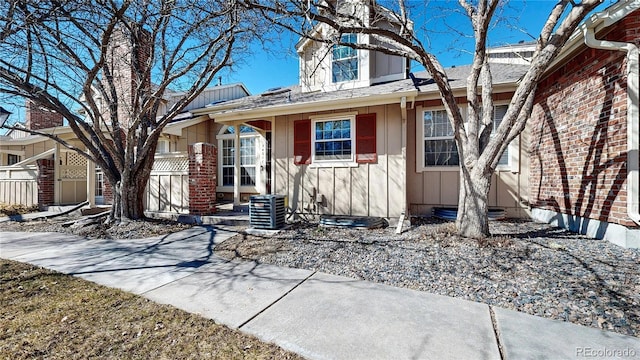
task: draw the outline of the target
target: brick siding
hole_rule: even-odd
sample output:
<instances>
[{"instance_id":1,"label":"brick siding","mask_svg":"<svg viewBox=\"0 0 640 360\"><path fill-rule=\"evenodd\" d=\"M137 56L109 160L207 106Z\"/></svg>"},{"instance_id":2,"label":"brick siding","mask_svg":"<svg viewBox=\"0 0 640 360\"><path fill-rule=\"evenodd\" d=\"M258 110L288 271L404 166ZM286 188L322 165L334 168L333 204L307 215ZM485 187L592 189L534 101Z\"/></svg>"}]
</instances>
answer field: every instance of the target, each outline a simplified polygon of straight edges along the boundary
<instances>
[{"instance_id":1,"label":"brick siding","mask_svg":"<svg viewBox=\"0 0 640 360\"><path fill-rule=\"evenodd\" d=\"M38 173L37 183L38 189L38 204L40 208L50 205L53 205L55 200L55 161L52 159L37 159Z\"/></svg>"},{"instance_id":2,"label":"brick siding","mask_svg":"<svg viewBox=\"0 0 640 360\"><path fill-rule=\"evenodd\" d=\"M104 176L103 189L102 187L103 195L103 200L104 204L111 205L113 204L113 192L111 184L108 179Z\"/></svg>"},{"instance_id":3,"label":"brick siding","mask_svg":"<svg viewBox=\"0 0 640 360\"><path fill-rule=\"evenodd\" d=\"M627 193L626 177L627 173L627 85L625 52L601 50L586 48L561 67L540 82L536 95L536 103L531 116L532 141L529 146L531 157L530 180L531 206L597 220L631 226L636 225L628 218L626 209ZM598 38L620 41L633 41L640 44L640 11L636 11L620 22L606 35L598 34Z\"/></svg>"},{"instance_id":4,"label":"brick siding","mask_svg":"<svg viewBox=\"0 0 640 360\"><path fill-rule=\"evenodd\" d=\"M149 32L141 29L133 29L137 33L133 35L127 30L118 28L114 33L111 46L109 50L111 72L118 97L118 120L124 128L128 128L133 109L132 110L133 99L135 98L137 89L141 88L146 91L150 89L150 70L145 68L151 53L152 39ZM137 73L134 60L139 64L140 74ZM133 36L139 37L137 45L132 40Z\"/></svg>"},{"instance_id":5,"label":"brick siding","mask_svg":"<svg viewBox=\"0 0 640 360\"><path fill-rule=\"evenodd\" d=\"M63 116L56 112L45 109L37 105L30 101L26 101L25 120L25 125L27 129L34 130L44 129L56 127L63 125Z\"/></svg>"},{"instance_id":6,"label":"brick siding","mask_svg":"<svg viewBox=\"0 0 640 360\"><path fill-rule=\"evenodd\" d=\"M200 143L196 143L189 146L188 152L189 160L189 210L190 214L203 215L211 214L216 212L216 193L217 171L217 149L213 144Z\"/></svg>"}]
</instances>

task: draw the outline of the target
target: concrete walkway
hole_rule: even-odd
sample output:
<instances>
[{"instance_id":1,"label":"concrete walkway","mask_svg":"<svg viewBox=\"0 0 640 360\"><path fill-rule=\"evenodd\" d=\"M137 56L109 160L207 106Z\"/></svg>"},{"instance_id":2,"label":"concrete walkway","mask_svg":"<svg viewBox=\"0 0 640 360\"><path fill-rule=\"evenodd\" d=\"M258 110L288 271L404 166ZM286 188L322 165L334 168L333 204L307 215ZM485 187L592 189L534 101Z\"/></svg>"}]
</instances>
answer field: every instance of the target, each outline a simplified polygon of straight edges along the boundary
<instances>
[{"instance_id":1,"label":"concrete walkway","mask_svg":"<svg viewBox=\"0 0 640 360\"><path fill-rule=\"evenodd\" d=\"M93 240L57 233L22 233L0 232L0 257L33 264L70 274L104 285L121 289L207 317L313 359L551 359L640 357L640 339L563 322L545 319L473 302L316 272L248 262L230 261L214 256L214 246L235 234L211 227L195 227L188 230L166 236L136 240Z\"/></svg>"}]
</instances>

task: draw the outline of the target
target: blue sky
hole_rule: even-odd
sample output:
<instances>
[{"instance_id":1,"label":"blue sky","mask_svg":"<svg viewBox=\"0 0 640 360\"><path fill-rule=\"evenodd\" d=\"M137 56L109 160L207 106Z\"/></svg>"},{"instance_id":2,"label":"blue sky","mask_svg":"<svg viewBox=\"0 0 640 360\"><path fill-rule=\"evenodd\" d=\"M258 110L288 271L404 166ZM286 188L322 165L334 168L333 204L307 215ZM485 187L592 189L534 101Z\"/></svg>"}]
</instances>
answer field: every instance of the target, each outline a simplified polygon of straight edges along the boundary
<instances>
[{"instance_id":1,"label":"blue sky","mask_svg":"<svg viewBox=\"0 0 640 360\"><path fill-rule=\"evenodd\" d=\"M426 37L423 31L420 35L423 43L431 45L433 51L445 67L471 63L471 56L468 52L473 49L473 41L454 32L458 31L468 34L470 27L466 18L447 11L459 8L456 1L430 1L429 6L437 7L438 11L427 11L428 7L418 7L426 2L426 0L415 0L410 3L416 7L413 18L417 28L423 26L431 31ZM258 94L270 88L298 84L298 61L293 47L297 39L285 34L281 45L270 47L270 54L263 52L260 45L256 45L250 61L235 67L233 73L223 76L223 82L228 83L243 82L252 94ZM536 36L540 31L546 18L557 1L510 1L501 14L502 21L490 32L489 45L501 45L534 39L526 33ZM603 9L611 4L613 0L605 0L598 9ZM421 68L413 66L411 71L420 71Z\"/></svg>"},{"instance_id":2,"label":"blue sky","mask_svg":"<svg viewBox=\"0 0 640 360\"><path fill-rule=\"evenodd\" d=\"M450 12L454 9L460 9L456 1L432 0L413 0L408 3L414 7L413 18L416 28L423 27L429 30L429 33L419 32L422 43L430 45L432 51L445 67L470 63L471 59L470 51L474 48L472 38L455 33L471 34L467 18ZM251 56L243 56L243 61L235 65L232 72L222 76L223 84L243 83L252 94L259 94L270 88L298 84L298 59L295 53L294 46L298 37L285 33L280 35L280 39L267 45L255 44ZM490 32L489 45L499 45L534 40L525 33L536 36L540 31L550 11L557 2L552 0L528 1L510 1L498 17L503 20ZM14 113L12 120L24 121L22 107L5 104L5 108ZM615 0L604 0L597 10L601 10L612 4ZM413 66L412 71L416 72L422 70L419 66ZM266 46L270 51L263 51ZM381 3L388 0L377 0ZM429 6L423 5L429 2Z\"/></svg>"}]
</instances>

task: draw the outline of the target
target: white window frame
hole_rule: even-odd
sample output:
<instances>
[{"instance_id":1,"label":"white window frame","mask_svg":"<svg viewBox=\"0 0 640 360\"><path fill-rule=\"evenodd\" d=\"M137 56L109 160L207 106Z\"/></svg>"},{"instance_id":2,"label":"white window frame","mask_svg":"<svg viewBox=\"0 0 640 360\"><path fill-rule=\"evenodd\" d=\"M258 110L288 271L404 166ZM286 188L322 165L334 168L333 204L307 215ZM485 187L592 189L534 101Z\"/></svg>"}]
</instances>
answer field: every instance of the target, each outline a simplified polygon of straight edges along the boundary
<instances>
[{"instance_id":1,"label":"white window frame","mask_svg":"<svg viewBox=\"0 0 640 360\"><path fill-rule=\"evenodd\" d=\"M105 180L104 173L100 166L95 166L95 176L94 187L95 189L94 200L97 205L104 205L104 190Z\"/></svg>"},{"instance_id":2,"label":"white window frame","mask_svg":"<svg viewBox=\"0 0 640 360\"><path fill-rule=\"evenodd\" d=\"M165 154L170 153L170 143L169 139L159 139L156 146L156 154Z\"/></svg>"},{"instance_id":3,"label":"white window frame","mask_svg":"<svg viewBox=\"0 0 640 360\"><path fill-rule=\"evenodd\" d=\"M355 161L356 143L355 124L357 112L348 112L344 113L314 116L310 117L311 123L311 167L357 167L358 165ZM351 156L347 159L316 159L316 136L315 131L316 123L321 122L334 121L338 121L341 120L350 120L350 126Z\"/></svg>"},{"instance_id":4,"label":"white window frame","mask_svg":"<svg viewBox=\"0 0 640 360\"><path fill-rule=\"evenodd\" d=\"M17 154L13 154L9 153L8 155L7 153L7 165L10 166L19 163L21 160L21 156ZM15 161L11 162L12 158L14 158Z\"/></svg>"},{"instance_id":5,"label":"white window frame","mask_svg":"<svg viewBox=\"0 0 640 360\"><path fill-rule=\"evenodd\" d=\"M361 75L360 72L360 63L361 61L359 51L358 49L352 48L346 45L340 45L336 44L331 47L331 72L330 70L331 83L335 84L358 81ZM353 60L355 59L356 63L355 74L355 78L336 81L334 78L334 69L336 65L336 62L340 62ZM334 57L335 51L337 47L346 48L353 52L352 56L337 59ZM359 40L358 34L352 33L348 33L340 35L340 41L343 42L343 37L347 36L351 36L355 37L354 41L353 43L357 44Z\"/></svg>"},{"instance_id":6,"label":"white window frame","mask_svg":"<svg viewBox=\"0 0 640 360\"><path fill-rule=\"evenodd\" d=\"M426 140L424 134L424 112L429 111L437 111L444 110L443 106L425 108L421 106L416 106L416 172L435 171L459 171L459 166L425 166L424 140ZM519 157L520 135L509 144L508 150L509 164L501 164L496 167L496 171L508 171L515 173L519 173ZM463 119L466 121L467 115L466 107L461 107ZM508 102L495 102L493 107L508 105ZM447 139L451 137L435 137L430 140Z\"/></svg>"},{"instance_id":7,"label":"white window frame","mask_svg":"<svg viewBox=\"0 0 640 360\"><path fill-rule=\"evenodd\" d=\"M416 106L416 172L433 171L459 171L459 165L451 165L425 166L425 157L424 146L426 138L424 132L424 113L428 111L443 111L445 110L444 106L424 108L421 106ZM453 136L441 136L428 138L430 140L439 140L452 139L455 137ZM466 119L466 112L464 108L461 108L463 119Z\"/></svg>"},{"instance_id":8,"label":"white window frame","mask_svg":"<svg viewBox=\"0 0 640 360\"><path fill-rule=\"evenodd\" d=\"M226 157L225 156L225 142L231 143L231 149L235 149L234 142L235 139L227 138L222 138L218 140L219 142L219 147L220 151L219 158L219 182L218 187L234 187L233 181L234 182L235 176L234 172L235 167L234 160L235 162L235 157L233 153L231 155L231 164L225 164ZM224 184L224 169L229 168L233 169L231 176L232 181L231 184Z\"/></svg>"},{"instance_id":9,"label":"white window frame","mask_svg":"<svg viewBox=\"0 0 640 360\"><path fill-rule=\"evenodd\" d=\"M241 172L242 168L249 169L253 169L253 184L242 184L242 177L243 173L239 174L240 184L241 187L258 187L259 170L258 145L258 140L259 136L240 136L240 156ZM252 156L247 156L243 153L243 149L242 145L243 141L248 141L252 142L253 152ZM245 160L250 160L253 159L253 163L251 164L246 163Z\"/></svg>"},{"instance_id":10,"label":"white window frame","mask_svg":"<svg viewBox=\"0 0 640 360\"><path fill-rule=\"evenodd\" d=\"M240 191L244 193L257 193L262 180L260 168L261 164L261 160L260 158L263 145L261 139L261 135L255 128L253 132L240 133L240 140L250 138L254 138L255 156L255 164L251 165L242 165L242 153L240 157L241 167L255 167L255 185L240 185ZM218 144L218 177L216 190L220 192L234 192L234 185L223 185L223 167L230 167L234 169L234 180L235 178L235 156L232 158L234 162L230 165L223 165L224 147L224 140L231 140L235 150L235 134L224 134L229 126L224 125L216 137ZM241 174L239 174L238 178L241 182Z\"/></svg>"},{"instance_id":11,"label":"white window frame","mask_svg":"<svg viewBox=\"0 0 640 360\"><path fill-rule=\"evenodd\" d=\"M498 164L495 171L511 171L516 172L518 169L514 170L514 166L516 165L518 160L517 155L519 147L519 136L511 142L505 151L504 157L506 153L507 159L508 160L506 164ZM493 137L497 128L496 121L496 107L508 107L508 103L494 103L494 109L493 128L491 136ZM502 119L499 120L502 121Z\"/></svg>"}]
</instances>

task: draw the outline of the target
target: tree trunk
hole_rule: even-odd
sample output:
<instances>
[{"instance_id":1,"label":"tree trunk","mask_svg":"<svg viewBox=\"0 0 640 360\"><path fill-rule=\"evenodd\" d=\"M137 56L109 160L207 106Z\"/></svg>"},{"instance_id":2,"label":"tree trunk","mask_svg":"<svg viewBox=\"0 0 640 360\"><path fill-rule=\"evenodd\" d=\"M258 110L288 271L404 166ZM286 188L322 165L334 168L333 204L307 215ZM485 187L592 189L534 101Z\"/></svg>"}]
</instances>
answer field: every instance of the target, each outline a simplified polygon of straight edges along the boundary
<instances>
[{"instance_id":1,"label":"tree trunk","mask_svg":"<svg viewBox=\"0 0 640 360\"><path fill-rule=\"evenodd\" d=\"M144 211L144 199L145 191L149 176L150 171L142 171L140 175L136 176L130 172L124 173L122 179L112 186L113 190L113 203L111 211L111 215L107 221L110 222L125 222L131 220L137 220L145 218Z\"/></svg>"},{"instance_id":2,"label":"tree trunk","mask_svg":"<svg viewBox=\"0 0 640 360\"><path fill-rule=\"evenodd\" d=\"M460 174L460 186L458 208L456 227L461 236L473 238L483 238L490 235L488 220L488 196L490 188L491 178L491 174L480 174L461 165Z\"/></svg>"}]
</instances>

